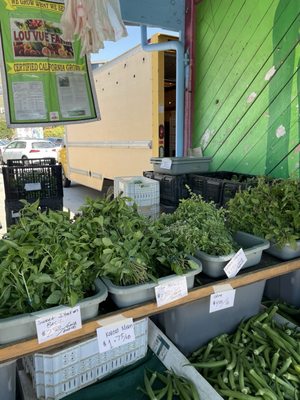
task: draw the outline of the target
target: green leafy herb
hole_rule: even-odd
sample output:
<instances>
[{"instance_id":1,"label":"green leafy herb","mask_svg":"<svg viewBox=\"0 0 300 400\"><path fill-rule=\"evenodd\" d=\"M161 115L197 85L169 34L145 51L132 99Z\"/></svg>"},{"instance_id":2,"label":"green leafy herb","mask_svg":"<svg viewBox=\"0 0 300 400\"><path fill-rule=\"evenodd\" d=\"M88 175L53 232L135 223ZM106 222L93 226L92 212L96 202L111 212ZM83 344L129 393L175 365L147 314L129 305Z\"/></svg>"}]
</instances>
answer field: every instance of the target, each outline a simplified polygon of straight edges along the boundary
<instances>
[{"instance_id":1,"label":"green leafy herb","mask_svg":"<svg viewBox=\"0 0 300 400\"><path fill-rule=\"evenodd\" d=\"M299 181L291 179L268 181L264 178L260 178L256 187L252 187L242 192L237 193L235 197L229 201L228 206L229 215L228 220L229 226L233 231L240 230L254 234L258 236L263 237L277 244L278 247L282 247L289 243L292 247L296 248L296 240L300 240L300 192Z\"/></svg>"}]
</instances>

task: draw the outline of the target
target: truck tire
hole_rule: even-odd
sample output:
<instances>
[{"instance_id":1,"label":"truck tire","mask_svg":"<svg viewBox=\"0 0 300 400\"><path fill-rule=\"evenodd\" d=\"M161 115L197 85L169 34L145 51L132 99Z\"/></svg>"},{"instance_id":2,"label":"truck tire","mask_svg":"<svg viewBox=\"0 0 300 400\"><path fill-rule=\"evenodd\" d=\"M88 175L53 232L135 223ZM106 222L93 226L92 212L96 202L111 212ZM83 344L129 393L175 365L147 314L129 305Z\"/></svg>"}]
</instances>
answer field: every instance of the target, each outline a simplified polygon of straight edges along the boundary
<instances>
[{"instance_id":1,"label":"truck tire","mask_svg":"<svg viewBox=\"0 0 300 400\"><path fill-rule=\"evenodd\" d=\"M64 188L66 188L70 187L71 183L71 181L66 177L64 172L62 168L62 183Z\"/></svg>"}]
</instances>

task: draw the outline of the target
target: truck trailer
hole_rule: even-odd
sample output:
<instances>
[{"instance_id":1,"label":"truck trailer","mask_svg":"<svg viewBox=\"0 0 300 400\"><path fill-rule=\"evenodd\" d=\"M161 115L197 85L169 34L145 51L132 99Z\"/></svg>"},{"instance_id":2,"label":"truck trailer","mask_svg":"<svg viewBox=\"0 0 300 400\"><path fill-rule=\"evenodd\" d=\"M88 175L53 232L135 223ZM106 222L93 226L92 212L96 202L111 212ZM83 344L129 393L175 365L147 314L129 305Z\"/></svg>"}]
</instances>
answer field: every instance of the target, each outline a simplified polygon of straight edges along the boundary
<instances>
[{"instance_id":1,"label":"truck trailer","mask_svg":"<svg viewBox=\"0 0 300 400\"><path fill-rule=\"evenodd\" d=\"M60 155L64 176L64 186L68 187L72 181L101 191L105 180L111 181L117 176L140 176L142 171L151 169L150 158L154 157L175 156L175 142L176 82L176 54L174 50L146 52L139 45L93 71L94 82L101 113L101 120L94 122L66 126L65 143ZM161 43L175 40L178 38L162 34L157 34L151 37L151 43Z\"/></svg>"}]
</instances>

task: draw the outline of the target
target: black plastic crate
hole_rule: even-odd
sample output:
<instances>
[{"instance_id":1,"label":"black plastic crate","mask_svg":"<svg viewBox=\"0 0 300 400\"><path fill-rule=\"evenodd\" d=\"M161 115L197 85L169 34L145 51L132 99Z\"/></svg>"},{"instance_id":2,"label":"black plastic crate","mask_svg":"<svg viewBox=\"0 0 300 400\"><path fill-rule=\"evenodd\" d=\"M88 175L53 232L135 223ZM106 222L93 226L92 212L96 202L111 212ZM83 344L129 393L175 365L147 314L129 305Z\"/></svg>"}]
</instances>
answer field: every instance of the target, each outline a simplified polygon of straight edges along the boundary
<instances>
[{"instance_id":1,"label":"black plastic crate","mask_svg":"<svg viewBox=\"0 0 300 400\"><path fill-rule=\"evenodd\" d=\"M153 179L154 175L154 172L152 171L144 171L143 174L144 177L151 179Z\"/></svg>"},{"instance_id":2,"label":"black plastic crate","mask_svg":"<svg viewBox=\"0 0 300 400\"><path fill-rule=\"evenodd\" d=\"M162 213L169 214L175 212L177 208L177 205L166 205L162 203L160 203L160 212Z\"/></svg>"},{"instance_id":3,"label":"black plastic crate","mask_svg":"<svg viewBox=\"0 0 300 400\"><path fill-rule=\"evenodd\" d=\"M213 177L209 177L196 174L189 174L189 185L191 190L195 193L202 196L205 201L212 201L218 205L221 205L222 199L222 194L223 182L220 180Z\"/></svg>"},{"instance_id":4,"label":"black plastic crate","mask_svg":"<svg viewBox=\"0 0 300 400\"><path fill-rule=\"evenodd\" d=\"M7 227L8 227L18 222L20 215L20 211L24 206L24 204L19 201L13 201L5 200L6 223ZM40 205L39 207L41 211L46 211L50 209L56 211L62 211L63 209L63 197L59 197L61 198L55 198L41 199L40 201ZM35 200L33 201L29 201L29 203L33 203Z\"/></svg>"},{"instance_id":5,"label":"black plastic crate","mask_svg":"<svg viewBox=\"0 0 300 400\"><path fill-rule=\"evenodd\" d=\"M33 164L24 166L26 165L3 166L2 169L5 192L5 196L7 200L19 200L24 199L30 202L39 199L58 198L63 197L62 168L60 164ZM16 162L21 160L12 160Z\"/></svg>"},{"instance_id":6,"label":"black plastic crate","mask_svg":"<svg viewBox=\"0 0 300 400\"><path fill-rule=\"evenodd\" d=\"M224 206L231 198L233 198L238 191L247 189L250 185L255 185L255 176L246 174L242 174L231 172L215 172L199 174L189 174L189 184L193 192L201 195L207 201L214 201L218 205Z\"/></svg>"},{"instance_id":7,"label":"black plastic crate","mask_svg":"<svg viewBox=\"0 0 300 400\"><path fill-rule=\"evenodd\" d=\"M21 159L7 160L7 165L10 166L28 166L47 165L54 165L57 163L55 158L46 158L30 159L25 158Z\"/></svg>"},{"instance_id":8,"label":"black plastic crate","mask_svg":"<svg viewBox=\"0 0 300 400\"><path fill-rule=\"evenodd\" d=\"M146 171L142 174L147 177L159 181L160 185L160 203L167 205L178 205L180 199L187 198L189 195L186 186L188 183L187 174L179 175L171 175L153 172L151 171Z\"/></svg>"}]
</instances>

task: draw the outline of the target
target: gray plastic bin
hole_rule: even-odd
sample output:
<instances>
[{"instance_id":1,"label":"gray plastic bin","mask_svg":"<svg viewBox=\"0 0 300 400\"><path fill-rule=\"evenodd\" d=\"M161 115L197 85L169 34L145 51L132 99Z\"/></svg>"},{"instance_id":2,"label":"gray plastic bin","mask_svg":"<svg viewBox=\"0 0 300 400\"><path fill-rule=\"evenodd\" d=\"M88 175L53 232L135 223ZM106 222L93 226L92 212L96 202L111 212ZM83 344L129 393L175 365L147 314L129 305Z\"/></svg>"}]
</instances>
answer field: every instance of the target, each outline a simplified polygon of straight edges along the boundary
<instances>
[{"instance_id":1,"label":"gray plastic bin","mask_svg":"<svg viewBox=\"0 0 300 400\"><path fill-rule=\"evenodd\" d=\"M101 279L103 280L107 287L110 295L115 304L120 308L128 307L134 305L139 304L151 300L155 299L155 287L159 284L174 277L179 276L174 274L169 276L161 278L156 282L151 282L143 284L135 285L122 286L114 285L110 279L102 277ZM202 270L202 266L200 261L192 257L189 257L199 265L199 268L198 268L180 276L186 276L187 282L187 288L189 289L193 288L195 275L199 274Z\"/></svg>"},{"instance_id":2,"label":"gray plastic bin","mask_svg":"<svg viewBox=\"0 0 300 400\"><path fill-rule=\"evenodd\" d=\"M271 243L270 247L266 252L282 260L288 260L300 257L300 240L298 240L296 249L294 249L289 245L284 246L283 248L279 248L275 245Z\"/></svg>"},{"instance_id":3,"label":"gray plastic bin","mask_svg":"<svg viewBox=\"0 0 300 400\"><path fill-rule=\"evenodd\" d=\"M234 306L217 312L209 313L210 296L185 305L179 306L170 310L159 314L155 317L155 321L169 338L179 349L183 354L188 355L205 344L213 338L223 333L230 333L234 331L242 319L246 319L259 312L265 284L265 280L257 282L236 289Z\"/></svg>"},{"instance_id":4,"label":"gray plastic bin","mask_svg":"<svg viewBox=\"0 0 300 400\"><path fill-rule=\"evenodd\" d=\"M1 364L0 365L0 396L1 400L15 400L16 398L16 361L11 361Z\"/></svg>"},{"instance_id":5,"label":"gray plastic bin","mask_svg":"<svg viewBox=\"0 0 300 400\"><path fill-rule=\"evenodd\" d=\"M272 300L277 300L279 299L293 306L300 307L300 269L289 273L285 275L280 276L267 280L265 289L264 296Z\"/></svg>"},{"instance_id":6,"label":"gray plastic bin","mask_svg":"<svg viewBox=\"0 0 300 400\"><path fill-rule=\"evenodd\" d=\"M36 336L36 329L35 320L50 313L55 313L63 310L68 307L62 305L31 313L23 314L11 317L0 319L0 344L6 344L18 340ZM93 318L98 315L99 304L104 301L108 295L107 288L100 279L96 279L95 284L96 290L96 294L90 297L84 299L78 302L81 312L81 317L83 321Z\"/></svg>"},{"instance_id":7,"label":"gray plastic bin","mask_svg":"<svg viewBox=\"0 0 300 400\"><path fill-rule=\"evenodd\" d=\"M268 249L270 245L269 241L247 233L239 231L233 236L238 245L243 249L245 254L247 258L247 261L242 268L243 269L248 267L253 266L259 263L261 259L263 250ZM197 251L196 257L200 259L202 263L203 272L207 275L211 277L218 277L225 276L224 268L229 261L231 260L235 253L230 254L226 256L212 256L206 253L201 251Z\"/></svg>"},{"instance_id":8,"label":"gray plastic bin","mask_svg":"<svg viewBox=\"0 0 300 400\"><path fill-rule=\"evenodd\" d=\"M172 160L172 164L170 169L161 168L161 163L164 158L157 157L153 157L149 160L153 165L154 172L157 172L172 175L176 175L192 173L203 172L207 172L209 168L209 164L212 159L211 157L166 157Z\"/></svg>"}]
</instances>

